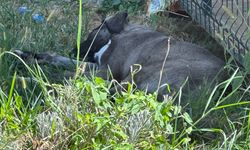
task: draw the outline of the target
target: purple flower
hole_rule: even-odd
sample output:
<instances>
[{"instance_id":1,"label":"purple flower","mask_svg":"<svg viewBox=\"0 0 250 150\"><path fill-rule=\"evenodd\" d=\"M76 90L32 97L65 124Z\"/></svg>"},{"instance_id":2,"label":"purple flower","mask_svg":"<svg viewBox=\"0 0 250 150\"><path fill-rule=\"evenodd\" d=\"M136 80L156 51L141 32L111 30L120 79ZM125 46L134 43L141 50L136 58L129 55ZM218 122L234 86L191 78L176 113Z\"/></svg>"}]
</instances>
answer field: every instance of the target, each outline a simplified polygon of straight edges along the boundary
<instances>
[{"instance_id":1,"label":"purple flower","mask_svg":"<svg viewBox=\"0 0 250 150\"><path fill-rule=\"evenodd\" d=\"M26 6L22 6L18 8L18 11L20 15L23 15L28 12L31 12L31 10L29 10Z\"/></svg>"},{"instance_id":2,"label":"purple flower","mask_svg":"<svg viewBox=\"0 0 250 150\"><path fill-rule=\"evenodd\" d=\"M32 18L36 23L40 23L43 22L45 18L44 17L43 15L39 14L35 13L37 14L33 14L32 17Z\"/></svg>"}]
</instances>

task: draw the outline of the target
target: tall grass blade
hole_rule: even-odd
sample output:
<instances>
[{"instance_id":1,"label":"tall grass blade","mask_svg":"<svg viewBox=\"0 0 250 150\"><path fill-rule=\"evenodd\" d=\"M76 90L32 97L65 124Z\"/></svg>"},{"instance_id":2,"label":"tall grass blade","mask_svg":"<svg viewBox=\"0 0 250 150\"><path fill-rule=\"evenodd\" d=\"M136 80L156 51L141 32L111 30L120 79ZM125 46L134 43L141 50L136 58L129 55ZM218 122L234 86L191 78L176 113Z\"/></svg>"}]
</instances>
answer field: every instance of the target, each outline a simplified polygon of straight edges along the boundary
<instances>
[{"instance_id":1,"label":"tall grass blade","mask_svg":"<svg viewBox=\"0 0 250 150\"><path fill-rule=\"evenodd\" d=\"M234 80L239 68L237 68L234 73L230 78L230 79L227 80L219 84L215 87L210 95L207 103L205 107L203 112L202 117L204 117L207 112L207 110L210 104L215 93L220 86L226 84L226 85L223 90L223 91L220 96L218 100L217 105L221 102L221 99L224 94L226 90L229 86L232 81Z\"/></svg>"},{"instance_id":2,"label":"tall grass blade","mask_svg":"<svg viewBox=\"0 0 250 150\"><path fill-rule=\"evenodd\" d=\"M249 101L239 102L225 105L214 107L213 110L217 110L225 108L237 106L241 105L245 105L250 104L250 98Z\"/></svg>"},{"instance_id":3,"label":"tall grass blade","mask_svg":"<svg viewBox=\"0 0 250 150\"><path fill-rule=\"evenodd\" d=\"M12 80L11 87L9 92L7 105L6 105L8 109L10 106L11 100L12 98L15 85L16 77L16 72L15 72Z\"/></svg>"},{"instance_id":4,"label":"tall grass blade","mask_svg":"<svg viewBox=\"0 0 250 150\"><path fill-rule=\"evenodd\" d=\"M78 22L78 26L77 39L77 60L76 71L76 75L78 75L79 66L80 52L81 35L82 25L82 0L79 0L79 11L78 20L79 18Z\"/></svg>"}]
</instances>

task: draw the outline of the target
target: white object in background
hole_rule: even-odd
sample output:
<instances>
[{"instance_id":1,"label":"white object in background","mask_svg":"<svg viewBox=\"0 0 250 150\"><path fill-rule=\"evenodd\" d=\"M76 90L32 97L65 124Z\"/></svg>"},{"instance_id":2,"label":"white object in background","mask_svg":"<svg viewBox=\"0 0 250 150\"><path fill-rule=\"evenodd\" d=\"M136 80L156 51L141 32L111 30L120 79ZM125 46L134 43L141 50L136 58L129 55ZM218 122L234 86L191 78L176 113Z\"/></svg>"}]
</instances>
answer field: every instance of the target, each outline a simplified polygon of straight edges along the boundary
<instances>
[{"instance_id":1,"label":"white object in background","mask_svg":"<svg viewBox=\"0 0 250 150\"><path fill-rule=\"evenodd\" d=\"M156 13L165 9L169 0L149 0L147 14L148 16L152 14Z\"/></svg>"}]
</instances>

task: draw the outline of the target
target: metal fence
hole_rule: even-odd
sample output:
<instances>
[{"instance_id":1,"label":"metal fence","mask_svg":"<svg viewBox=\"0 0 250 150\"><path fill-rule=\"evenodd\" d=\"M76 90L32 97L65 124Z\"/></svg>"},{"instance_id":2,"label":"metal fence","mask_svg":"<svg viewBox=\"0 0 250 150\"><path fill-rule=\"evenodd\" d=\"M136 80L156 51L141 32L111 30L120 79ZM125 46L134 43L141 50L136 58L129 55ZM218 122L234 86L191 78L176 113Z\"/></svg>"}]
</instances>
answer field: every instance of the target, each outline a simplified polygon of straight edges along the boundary
<instances>
[{"instance_id":1,"label":"metal fence","mask_svg":"<svg viewBox=\"0 0 250 150\"><path fill-rule=\"evenodd\" d=\"M216 40L220 42L231 55L237 60L241 63L244 56L250 47L250 28L249 30L250 20L249 15L250 4L249 0L169 0L173 3L179 1L181 6L187 13L191 15L194 20L206 29L206 31L212 35Z\"/></svg>"}]
</instances>

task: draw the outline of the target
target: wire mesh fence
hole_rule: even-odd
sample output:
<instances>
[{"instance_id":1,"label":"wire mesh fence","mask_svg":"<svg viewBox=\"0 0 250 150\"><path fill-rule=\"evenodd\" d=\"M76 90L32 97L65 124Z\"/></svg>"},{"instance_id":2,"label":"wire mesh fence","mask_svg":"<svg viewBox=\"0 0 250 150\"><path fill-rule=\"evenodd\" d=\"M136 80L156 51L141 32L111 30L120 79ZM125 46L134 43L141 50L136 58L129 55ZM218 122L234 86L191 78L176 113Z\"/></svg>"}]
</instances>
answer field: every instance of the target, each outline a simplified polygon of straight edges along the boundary
<instances>
[{"instance_id":1,"label":"wire mesh fence","mask_svg":"<svg viewBox=\"0 0 250 150\"><path fill-rule=\"evenodd\" d=\"M173 3L179 1L181 6L185 11L191 15L194 20L206 29L208 33L209 33L225 47L232 56L241 63L244 56L250 47L250 27L249 29L250 21L249 14L250 4L250 0L169 0Z\"/></svg>"}]
</instances>

